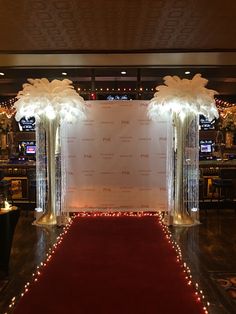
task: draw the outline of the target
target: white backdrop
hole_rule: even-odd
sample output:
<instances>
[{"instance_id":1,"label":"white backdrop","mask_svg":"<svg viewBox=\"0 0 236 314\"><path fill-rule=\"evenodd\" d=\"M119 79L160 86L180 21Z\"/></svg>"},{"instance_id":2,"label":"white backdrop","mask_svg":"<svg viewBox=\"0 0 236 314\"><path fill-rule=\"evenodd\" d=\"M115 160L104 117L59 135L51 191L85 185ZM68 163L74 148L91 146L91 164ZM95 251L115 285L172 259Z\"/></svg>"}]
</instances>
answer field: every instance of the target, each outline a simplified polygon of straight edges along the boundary
<instances>
[{"instance_id":1,"label":"white backdrop","mask_svg":"<svg viewBox=\"0 0 236 314\"><path fill-rule=\"evenodd\" d=\"M85 103L88 109L86 120L72 124L62 126L62 158L66 172L64 188L64 199L62 211L77 211L89 209L139 210L167 210L166 167L166 152L167 122L163 116L158 123L149 120L147 116L148 101L90 101Z\"/></svg>"}]
</instances>

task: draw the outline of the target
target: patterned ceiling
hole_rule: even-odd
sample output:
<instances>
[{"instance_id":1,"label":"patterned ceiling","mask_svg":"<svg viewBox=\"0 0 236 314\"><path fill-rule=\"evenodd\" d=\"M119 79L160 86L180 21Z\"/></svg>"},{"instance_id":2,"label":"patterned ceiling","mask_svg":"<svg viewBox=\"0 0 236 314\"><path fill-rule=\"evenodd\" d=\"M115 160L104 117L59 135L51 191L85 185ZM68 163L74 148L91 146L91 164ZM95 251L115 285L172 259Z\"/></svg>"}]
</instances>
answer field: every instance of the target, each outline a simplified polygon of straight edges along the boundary
<instances>
[{"instance_id":1,"label":"patterned ceiling","mask_svg":"<svg viewBox=\"0 0 236 314\"><path fill-rule=\"evenodd\" d=\"M143 51L147 52L154 51L236 51L236 0L230 0L122 0L28 0L0 0L0 52L15 52L56 51L85 52L124 51L128 52Z\"/></svg>"},{"instance_id":2,"label":"patterned ceiling","mask_svg":"<svg viewBox=\"0 0 236 314\"><path fill-rule=\"evenodd\" d=\"M209 87L218 90L221 95L236 95L236 0L96 0L0 0L0 73L5 72L0 78L0 97L12 97L17 93L28 77L34 77L63 78L62 71L66 72L75 85L85 88L100 88L112 86L123 87L142 85L149 88L162 81L162 77L168 74L184 76L184 70L191 71L191 76L198 72L202 73L209 81ZM127 77L123 77L120 73L125 64L128 70ZM142 53L142 62L136 62L137 52ZM150 57L151 53L158 53L158 57ZM130 73L132 66L136 68L135 73ZM111 60L115 60L117 64L112 67ZM86 64L83 58L93 61ZM191 53L191 58L186 57L186 52ZM214 58L208 57L214 53L218 55ZM96 56L89 59L90 54ZM188 58L188 63L182 62ZM37 59L37 64L31 61ZM45 63L45 58L50 61ZM165 62L172 59L171 63ZM101 73L96 71L101 68ZM116 69L116 73L110 72Z\"/></svg>"}]
</instances>

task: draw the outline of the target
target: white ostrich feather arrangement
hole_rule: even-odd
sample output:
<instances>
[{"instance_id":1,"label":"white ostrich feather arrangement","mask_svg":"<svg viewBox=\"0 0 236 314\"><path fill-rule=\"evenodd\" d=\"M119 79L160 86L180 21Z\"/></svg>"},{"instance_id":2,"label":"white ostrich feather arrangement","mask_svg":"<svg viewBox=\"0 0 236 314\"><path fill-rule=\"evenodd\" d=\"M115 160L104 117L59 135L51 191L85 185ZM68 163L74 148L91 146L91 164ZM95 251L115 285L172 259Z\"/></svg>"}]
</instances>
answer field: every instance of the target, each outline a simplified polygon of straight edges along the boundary
<instances>
[{"instance_id":1,"label":"white ostrich feather arrangement","mask_svg":"<svg viewBox=\"0 0 236 314\"><path fill-rule=\"evenodd\" d=\"M15 118L18 122L24 115L27 118L34 116L40 119L41 118L45 117L49 119L59 119L70 122L74 122L79 119L83 119L85 116L85 104L84 100L76 91L72 85L72 81L65 79L61 81L56 79L50 82L45 78L40 79L28 79L28 83L23 84L23 90L19 92L16 98L19 99L15 102L16 114Z\"/></svg>"},{"instance_id":2,"label":"white ostrich feather arrangement","mask_svg":"<svg viewBox=\"0 0 236 314\"><path fill-rule=\"evenodd\" d=\"M202 114L206 117L211 121L215 118L218 118L218 111L215 104L214 95L218 93L216 91L205 88L208 81L200 76L202 74L196 74L191 80L187 79L181 79L177 76L168 76L164 77L164 81L165 85L161 85L156 87L157 92L154 94L154 98L152 98L148 108L148 116L153 120L157 119L159 115L168 110L171 113L175 113L181 117L183 117L191 113L198 114Z\"/></svg>"}]
</instances>

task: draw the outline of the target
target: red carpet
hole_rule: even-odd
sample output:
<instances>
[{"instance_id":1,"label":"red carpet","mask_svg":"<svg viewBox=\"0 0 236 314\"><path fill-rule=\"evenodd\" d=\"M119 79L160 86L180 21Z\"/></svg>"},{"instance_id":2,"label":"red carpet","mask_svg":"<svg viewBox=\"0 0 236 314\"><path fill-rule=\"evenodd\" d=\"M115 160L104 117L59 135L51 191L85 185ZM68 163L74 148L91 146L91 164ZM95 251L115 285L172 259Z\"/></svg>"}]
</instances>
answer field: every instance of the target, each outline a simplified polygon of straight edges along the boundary
<instances>
[{"instance_id":1,"label":"red carpet","mask_svg":"<svg viewBox=\"0 0 236 314\"><path fill-rule=\"evenodd\" d=\"M91 217L87 218L76 218L61 244L57 249L51 260L43 270L38 281L30 286L28 291L20 300L15 309L14 314L122 314L151 314L184 313L189 314L204 313L202 304L197 301L192 287L187 285L182 269L176 259L176 254L165 237L157 217Z\"/></svg>"}]
</instances>

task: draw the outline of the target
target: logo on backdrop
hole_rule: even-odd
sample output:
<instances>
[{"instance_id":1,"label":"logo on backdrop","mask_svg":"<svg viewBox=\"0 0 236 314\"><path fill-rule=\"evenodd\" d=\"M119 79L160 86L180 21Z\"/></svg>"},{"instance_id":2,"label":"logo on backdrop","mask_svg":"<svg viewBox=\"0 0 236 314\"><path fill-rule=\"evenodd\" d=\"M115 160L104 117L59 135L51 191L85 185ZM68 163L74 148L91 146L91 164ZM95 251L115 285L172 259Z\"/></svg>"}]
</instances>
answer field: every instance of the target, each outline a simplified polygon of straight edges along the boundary
<instances>
[{"instance_id":1,"label":"logo on backdrop","mask_svg":"<svg viewBox=\"0 0 236 314\"><path fill-rule=\"evenodd\" d=\"M137 140L141 141L150 141L153 139L150 137L142 137Z\"/></svg>"},{"instance_id":2,"label":"logo on backdrop","mask_svg":"<svg viewBox=\"0 0 236 314\"><path fill-rule=\"evenodd\" d=\"M140 125L150 125L151 121L148 119L140 119L138 120L139 124Z\"/></svg>"},{"instance_id":3,"label":"logo on backdrop","mask_svg":"<svg viewBox=\"0 0 236 314\"><path fill-rule=\"evenodd\" d=\"M90 126L94 124L94 120L92 120L86 119L88 120L84 120L82 121L84 126Z\"/></svg>"},{"instance_id":4,"label":"logo on backdrop","mask_svg":"<svg viewBox=\"0 0 236 314\"><path fill-rule=\"evenodd\" d=\"M114 123L114 121L108 120L106 121L101 121L100 123L103 125L113 125Z\"/></svg>"},{"instance_id":5,"label":"logo on backdrop","mask_svg":"<svg viewBox=\"0 0 236 314\"><path fill-rule=\"evenodd\" d=\"M103 158L101 159L112 159L114 157L114 153L102 153L99 155Z\"/></svg>"},{"instance_id":6,"label":"logo on backdrop","mask_svg":"<svg viewBox=\"0 0 236 314\"><path fill-rule=\"evenodd\" d=\"M122 136L120 137L119 137L121 142L127 142L125 143L130 142L131 142L133 138L132 136Z\"/></svg>"},{"instance_id":7,"label":"logo on backdrop","mask_svg":"<svg viewBox=\"0 0 236 314\"><path fill-rule=\"evenodd\" d=\"M111 142L111 137L103 137L102 141L105 142Z\"/></svg>"},{"instance_id":8,"label":"logo on backdrop","mask_svg":"<svg viewBox=\"0 0 236 314\"><path fill-rule=\"evenodd\" d=\"M88 142L94 141L96 139L94 138L81 138L81 141Z\"/></svg>"}]
</instances>

